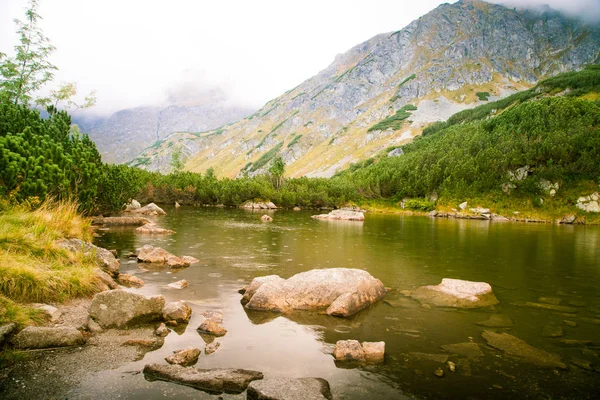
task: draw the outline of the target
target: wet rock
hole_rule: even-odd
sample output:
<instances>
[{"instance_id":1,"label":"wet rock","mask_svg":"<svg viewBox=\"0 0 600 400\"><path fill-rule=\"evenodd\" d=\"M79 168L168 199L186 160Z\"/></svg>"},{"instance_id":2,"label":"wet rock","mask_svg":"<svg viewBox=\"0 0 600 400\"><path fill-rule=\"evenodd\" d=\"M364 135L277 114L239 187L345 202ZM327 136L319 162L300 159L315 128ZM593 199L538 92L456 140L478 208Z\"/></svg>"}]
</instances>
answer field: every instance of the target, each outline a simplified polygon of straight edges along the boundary
<instances>
[{"instance_id":1,"label":"wet rock","mask_svg":"<svg viewBox=\"0 0 600 400\"><path fill-rule=\"evenodd\" d=\"M294 208L293 206L293 211L301 211L301 208L297 206L295 206Z\"/></svg>"},{"instance_id":2,"label":"wet rock","mask_svg":"<svg viewBox=\"0 0 600 400\"><path fill-rule=\"evenodd\" d=\"M174 321L177 323L188 323L191 317L192 313L192 309L185 301L181 300L176 302L170 302L165 304L162 310L162 316L164 320L169 321Z\"/></svg>"},{"instance_id":3,"label":"wet rock","mask_svg":"<svg viewBox=\"0 0 600 400\"><path fill-rule=\"evenodd\" d=\"M205 319L197 329L197 331L202 333L209 334L215 336L224 336L228 331L219 323L209 319Z\"/></svg>"},{"instance_id":4,"label":"wet rock","mask_svg":"<svg viewBox=\"0 0 600 400\"><path fill-rule=\"evenodd\" d=\"M0 345L1 347L4 343L16 329L17 325L14 323L10 323L0 326Z\"/></svg>"},{"instance_id":5,"label":"wet rock","mask_svg":"<svg viewBox=\"0 0 600 400\"><path fill-rule=\"evenodd\" d=\"M312 310L327 309L327 314L335 316L350 316L378 301L386 294L385 286L379 280L374 278L367 272L359 269L335 268L331 269L317 269L297 274L286 280L273 275L264 280L253 280L243 298L250 299L245 306L247 309L276 311L285 313L294 310Z\"/></svg>"},{"instance_id":6,"label":"wet rock","mask_svg":"<svg viewBox=\"0 0 600 400\"><path fill-rule=\"evenodd\" d=\"M418 303L413 300L404 298L399 298L401 299L387 299L383 302L394 308L414 308L419 306L419 303Z\"/></svg>"},{"instance_id":7,"label":"wet rock","mask_svg":"<svg viewBox=\"0 0 600 400\"><path fill-rule=\"evenodd\" d=\"M434 375L440 378L444 376L444 372L441 368L437 368L434 372Z\"/></svg>"},{"instance_id":8,"label":"wet rock","mask_svg":"<svg viewBox=\"0 0 600 400\"><path fill-rule=\"evenodd\" d=\"M108 250L83 241L79 239L63 239L56 242L59 247L73 253L83 252L84 256L94 256L98 263L101 269L113 277L117 277L119 272L120 265L120 261Z\"/></svg>"},{"instance_id":9,"label":"wet rock","mask_svg":"<svg viewBox=\"0 0 600 400\"><path fill-rule=\"evenodd\" d=\"M168 335L170 331L169 330L164 323L162 323L155 329L154 333L155 335L160 337L164 337Z\"/></svg>"},{"instance_id":10,"label":"wet rock","mask_svg":"<svg viewBox=\"0 0 600 400\"><path fill-rule=\"evenodd\" d=\"M142 295L121 290L112 290L96 294L93 298L89 310L90 316L103 328L115 327L117 328L156 320L161 318L163 309L165 302L164 296L154 296L149 298Z\"/></svg>"},{"instance_id":11,"label":"wet rock","mask_svg":"<svg viewBox=\"0 0 600 400\"><path fill-rule=\"evenodd\" d=\"M559 337L564 336L564 331L562 327L553 325L552 324L548 324L542 328L541 336L546 337Z\"/></svg>"},{"instance_id":12,"label":"wet rock","mask_svg":"<svg viewBox=\"0 0 600 400\"><path fill-rule=\"evenodd\" d=\"M54 323L60 322L59 321L62 314L56 307L46 304L35 303L30 306L33 308L43 312L46 317L48 318L49 322Z\"/></svg>"},{"instance_id":13,"label":"wet rock","mask_svg":"<svg viewBox=\"0 0 600 400\"><path fill-rule=\"evenodd\" d=\"M576 307L584 307L588 304L587 303L586 301L578 300L570 300L568 303L568 305Z\"/></svg>"},{"instance_id":14,"label":"wet rock","mask_svg":"<svg viewBox=\"0 0 600 400\"><path fill-rule=\"evenodd\" d=\"M447 365L448 370L451 372L455 372L456 370L456 365L455 363L451 361L447 361L446 365Z\"/></svg>"},{"instance_id":15,"label":"wet rock","mask_svg":"<svg viewBox=\"0 0 600 400\"><path fill-rule=\"evenodd\" d=\"M190 266L190 263L181 257L171 255L167 257L166 262L167 266L170 268L185 268Z\"/></svg>"},{"instance_id":16,"label":"wet rock","mask_svg":"<svg viewBox=\"0 0 600 400\"><path fill-rule=\"evenodd\" d=\"M195 257L189 256L182 256L181 258L185 261L189 263L191 265L199 262L201 260L196 259Z\"/></svg>"},{"instance_id":17,"label":"wet rock","mask_svg":"<svg viewBox=\"0 0 600 400\"><path fill-rule=\"evenodd\" d=\"M117 279L117 282L121 285L131 287L143 287L146 283L141 279L133 275L129 274L124 274L120 273Z\"/></svg>"},{"instance_id":18,"label":"wet rock","mask_svg":"<svg viewBox=\"0 0 600 400\"><path fill-rule=\"evenodd\" d=\"M581 353L583 356L597 358L599 357L599 354L595 351L587 348L583 348L581 351Z\"/></svg>"},{"instance_id":19,"label":"wet rock","mask_svg":"<svg viewBox=\"0 0 600 400\"><path fill-rule=\"evenodd\" d=\"M443 350L449 353L458 355L466 357L470 359L474 359L485 356L477 343L469 342L463 342L465 343L449 344L440 346Z\"/></svg>"},{"instance_id":20,"label":"wet rock","mask_svg":"<svg viewBox=\"0 0 600 400\"><path fill-rule=\"evenodd\" d=\"M453 279L444 278L440 284L436 286L424 286L417 289L410 296L424 303L440 307L471 308L476 308L494 305L499 303L492 290L491 286L484 282L475 282Z\"/></svg>"},{"instance_id":21,"label":"wet rock","mask_svg":"<svg viewBox=\"0 0 600 400\"><path fill-rule=\"evenodd\" d=\"M179 281L178 281L168 284L168 287L176 289L182 289L188 286L189 285L187 281L184 279Z\"/></svg>"},{"instance_id":22,"label":"wet rock","mask_svg":"<svg viewBox=\"0 0 600 400\"><path fill-rule=\"evenodd\" d=\"M201 313L202 316L217 323L222 323L223 321L223 312L220 310L208 310L210 311L205 311Z\"/></svg>"},{"instance_id":23,"label":"wet rock","mask_svg":"<svg viewBox=\"0 0 600 400\"><path fill-rule=\"evenodd\" d=\"M151 203L143 207L137 208L127 208L123 211L127 212L131 212L136 214L147 215L166 215L166 212L161 208L154 203Z\"/></svg>"},{"instance_id":24,"label":"wet rock","mask_svg":"<svg viewBox=\"0 0 600 400\"><path fill-rule=\"evenodd\" d=\"M468 376L472 376L472 371L471 364L469 360L465 358L461 359L459 359L456 364L457 364L457 368L461 375Z\"/></svg>"},{"instance_id":25,"label":"wet rock","mask_svg":"<svg viewBox=\"0 0 600 400\"><path fill-rule=\"evenodd\" d=\"M513 304L516 305L514 306L529 308L553 311L564 313L574 313L578 312L577 308L572 307L555 305L546 303L526 302L518 302Z\"/></svg>"},{"instance_id":26,"label":"wet rock","mask_svg":"<svg viewBox=\"0 0 600 400\"><path fill-rule=\"evenodd\" d=\"M125 205L123 211L131 212L137 210L141 208L141 204L137 201L138 200L132 199L129 203Z\"/></svg>"},{"instance_id":27,"label":"wet rock","mask_svg":"<svg viewBox=\"0 0 600 400\"><path fill-rule=\"evenodd\" d=\"M240 206L240 208L253 209L277 209L277 207L274 203L270 202L255 202L249 201Z\"/></svg>"},{"instance_id":28,"label":"wet rock","mask_svg":"<svg viewBox=\"0 0 600 400\"><path fill-rule=\"evenodd\" d=\"M161 248L149 245L145 245L142 247L137 249L137 257L138 261L142 262L160 264L165 264L172 268L177 268L188 267L191 263L181 257L178 257L172 254Z\"/></svg>"},{"instance_id":29,"label":"wet rock","mask_svg":"<svg viewBox=\"0 0 600 400\"><path fill-rule=\"evenodd\" d=\"M416 352L412 352L408 353L409 358L414 360L421 361L431 361L436 362L442 364L447 362L448 360L448 355L446 354L435 354Z\"/></svg>"},{"instance_id":30,"label":"wet rock","mask_svg":"<svg viewBox=\"0 0 600 400\"><path fill-rule=\"evenodd\" d=\"M261 219L262 222L269 222L273 221L273 218L268 215L266 215L266 214L262 216Z\"/></svg>"},{"instance_id":31,"label":"wet rock","mask_svg":"<svg viewBox=\"0 0 600 400\"><path fill-rule=\"evenodd\" d=\"M241 302L243 305L247 304L262 284L268 283L278 285L282 284L286 281L284 279L276 275L270 275L268 276L258 277L253 279L251 283L244 289L243 298L242 296Z\"/></svg>"},{"instance_id":32,"label":"wet rock","mask_svg":"<svg viewBox=\"0 0 600 400\"><path fill-rule=\"evenodd\" d=\"M571 364L588 371L593 371L594 369L593 363L591 361L583 359L574 358L572 359L571 360Z\"/></svg>"},{"instance_id":33,"label":"wet rock","mask_svg":"<svg viewBox=\"0 0 600 400\"><path fill-rule=\"evenodd\" d=\"M600 341L590 340L568 339L560 339L558 343L562 346L565 347L600 347Z\"/></svg>"},{"instance_id":34,"label":"wet rock","mask_svg":"<svg viewBox=\"0 0 600 400\"><path fill-rule=\"evenodd\" d=\"M482 333L482 336L490 346L502 351L512 356L519 358L528 363L542 367L566 369L566 365L564 364L559 356L534 347L528 344L524 341L516 337L506 333L497 333L487 330Z\"/></svg>"},{"instance_id":35,"label":"wet rock","mask_svg":"<svg viewBox=\"0 0 600 400\"><path fill-rule=\"evenodd\" d=\"M539 302L549 304L556 305L560 305L561 301L563 301L559 298L555 297L539 297L538 300Z\"/></svg>"},{"instance_id":36,"label":"wet rock","mask_svg":"<svg viewBox=\"0 0 600 400\"><path fill-rule=\"evenodd\" d=\"M220 346L220 342L216 341L212 341L214 342L209 343L206 345L204 350L206 355L208 355L212 354L217 351Z\"/></svg>"},{"instance_id":37,"label":"wet rock","mask_svg":"<svg viewBox=\"0 0 600 400\"><path fill-rule=\"evenodd\" d=\"M576 216L574 215L567 215L561 219L559 223L562 224L572 224L575 222L576 218Z\"/></svg>"},{"instance_id":38,"label":"wet rock","mask_svg":"<svg viewBox=\"0 0 600 400\"><path fill-rule=\"evenodd\" d=\"M201 350L197 348L187 348L182 350L176 351L171 355L164 359L170 364L185 366L189 366L195 364L198 360Z\"/></svg>"},{"instance_id":39,"label":"wet rock","mask_svg":"<svg viewBox=\"0 0 600 400\"><path fill-rule=\"evenodd\" d=\"M152 222L149 219L141 217L92 217L92 224L96 225L111 226L141 226Z\"/></svg>"},{"instance_id":40,"label":"wet rock","mask_svg":"<svg viewBox=\"0 0 600 400\"><path fill-rule=\"evenodd\" d=\"M144 368L143 372L146 379L151 381L155 380L159 380L176 383L188 386L214 394L227 393L239 393L243 392L251 381L262 379L263 375L261 372L241 369L229 369L225 368L203 369L173 365L147 364Z\"/></svg>"},{"instance_id":41,"label":"wet rock","mask_svg":"<svg viewBox=\"0 0 600 400\"><path fill-rule=\"evenodd\" d=\"M364 221L364 215L361 211L357 211L345 210L341 209L339 210L334 210L327 214L313 215L312 218L315 219L341 220L354 221Z\"/></svg>"},{"instance_id":42,"label":"wet rock","mask_svg":"<svg viewBox=\"0 0 600 400\"><path fill-rule=\"evenodd\" d=\"M94 271L94 275L98 278L101 283L103 289L106 290L117 289L119 286L111 276L100 268L96 268Z\"/></svg>"},{"instance_id":43,"label":"wet rock","mask_svg":"<svg viewBox=\"0 0 600 400\"><path fill-rule=\"evenodd\" d=\"M71 346L81 345L85 343L85 339L80 331L73 327L38 327L28 326L12 338L12 342L17 348L24 349L34 349Z\"/></svg>"},{"instance_id":44,"label":"wet rock","mask_svg":"<svg viewBox=\"0 0 600 400\"><path fill-rule=\"evenodd\" d=\"M477 325L488 327L512 327L513 323L512 319L504 315L500 314L492 314L487 320L483 321L476 322Z\"/></svg>"},{"instance_id":45,"label":"wet rock","mask_svg":"<svg viewBox=\"0 0 600 400\"><path fill-rule=\"evenodd\" d=\"M333 353L334 358L338 361L349 361L364 362L366 361L365 354L363 348L360 343L356 340L340 340L336 342Z\"/></svg>"},{"instance_id":46,"label":"wet rock","mask_svg":"<svg viewBox=\"0 0 600 400\"><path fill-rule=\"evenodd\" d=\"M151 222L138 227L135 231L139 234L158 235L166 235L175 233L175 231L157 226L157 225Z\"/></svg>"},{"instance_id":47,"label":"wet rock","mask_svg":"<svg viewBox=\"0 0 600 400\"><path fill-rule=\"evenodd\" d=\"M260 380L255 380L249 384L247 392L247 399L252 400L309 400L332 399L329 383L325 379L319 378L295 378L273 377Z\"/></svg>"},{"instance_id":48,"label":"wet rock","mask_svg":"<svg viewBox=\"0 0 600 400\"><path fill-rule=\"evenodd\" d=\"M384 362L385 346L385 342L382 341L378 342L362 342L361 344L364 354L365 359L367 363L378 364Z\"/></svg>"}]
</instances>

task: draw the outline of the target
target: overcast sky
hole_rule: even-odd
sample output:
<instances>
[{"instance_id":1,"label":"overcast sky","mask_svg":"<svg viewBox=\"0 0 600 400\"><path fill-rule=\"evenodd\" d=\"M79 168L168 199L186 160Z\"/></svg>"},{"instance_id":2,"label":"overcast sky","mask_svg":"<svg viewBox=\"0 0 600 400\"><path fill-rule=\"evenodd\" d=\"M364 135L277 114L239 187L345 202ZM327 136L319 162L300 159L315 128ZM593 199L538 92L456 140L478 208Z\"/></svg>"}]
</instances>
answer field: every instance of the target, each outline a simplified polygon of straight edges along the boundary
<instances>
[{"instance_id":1,"label":"overcast sky","mask_svg":"<svg viewBox=\"0 0 600 400\"><path fill-rule=\"evenodd\" d=\"M40 0L41 28L57 48L52 60L59 70L56 74L55 82L76 81L82 94L96 88L99 101L94 112L105 113L128 107L165 102L167 95L184 85L200 90L220 86L234 102L258 108L266 102L301 83L329 65L335 56L379 33L398 30L443 2L434 0L405 1L395 0L306 0L299 2L275 0L230 0L208 1L180 0ZM0 0L0 51L11 55L16 41L14 18L23 19L27 0ZM531 4L548 3L554 6L600 15L600 0L530 0ZM523 0L511 4L524 4Z\"/></svg>"}]
</instances>

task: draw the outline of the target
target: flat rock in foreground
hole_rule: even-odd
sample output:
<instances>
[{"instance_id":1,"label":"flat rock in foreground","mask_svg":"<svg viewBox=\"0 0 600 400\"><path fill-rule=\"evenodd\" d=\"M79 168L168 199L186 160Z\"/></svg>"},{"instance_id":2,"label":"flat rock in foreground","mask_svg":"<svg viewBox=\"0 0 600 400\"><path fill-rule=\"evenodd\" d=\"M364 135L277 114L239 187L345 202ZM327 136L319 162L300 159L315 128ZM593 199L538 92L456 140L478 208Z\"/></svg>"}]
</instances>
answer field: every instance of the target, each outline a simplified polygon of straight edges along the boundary
<instances>
[{"instance_id":1,"label":"flat rock in foreground","mask_svg":"<svg viewBox=\"0 0 600 400\"><path fill-rule=\"evenodd\" d=\"M159 296L147 297L139 294L128 292L124 290L112 290L96 294L92 300L89 310L89 315L103 328L116 327L116 328L154 321L162 318L165 301L164 296Z\"/></svg>"},{"instance_id":2,"label":"flat rock in foreground","mask_svg":"<svg viewBox=\"0 0 600 400\"><path fill-rule=\"evenodd\" d=\"M440 284L435 286L432 285L420 287L410 294L411 297L423 303L441 307L470 308L477 308L491 306L499 303L493 292L491 287L488 283L482 282L476 282L454 279L444 278Z\"/></svg>"},{"instance_id":3,"label":"flat rock in foreground","mask_svg":"<svg viewBox=\"0 0 600 400\"><path fill-rule=\"evenodd\" d=\"M254 381L249 384L247 392L247 399L252 400L321 400L325 399L330 400L332 397L329 384L325 379L319 378L292 378L275 377Z\"/></svg>"},{"instance_id":4,"label":"flat rock in foreground","mask_svg":"<svg viewBox=\"0 0 600 400\"><path fill-rule=\"evenodd\" d=\"M226 368L204 369L174 365L148 364L144 368L143 372L146 379L151 381L155 380L159 380L176 383L188 386L214 394L229 393L237 394L243 392L251 381L262 379L264 375L260 372L250 370Z\"/></svg>"},{"instance_id":5,"label":"flat rock in foreground","mask_svg":"<svg viewBox=\"0 0 600 400\"><path fill-rule=\"evenodd\" d=\"M73 327L37 327L29 326L24 329L15 336L12 341L15 347L25 349L25 348L34 349L57 347L74 346L84 344L85 340L81 332Z\"/></svg>"},{"instance_id":6,"label":"flat rock in foreground","mask_svg":"<svg viewBox=\"0 0 600 400\"><path fill-rule=\"evenodd\" d=\"M286 280L274 275L267 277L256 278L250 283L242 301L247 301L246 309L272 311L285 313L294 310L313 310L326 309L329 315L346 317L354 314L383 298L386 292L384 285L365 271L357 269L339 268L330 269L316 269L297 274Z\"/></svg>"},{"instance_id":7,"label":"flat rock in foreground","mask_svg":"<svg viewBox=\"0 0 600 400\"><path fill-rule=\"evenodd\" d=\"M489 345L508 354L519 358L531 364L542 367L566 369L566 365L564 364L559 356L534 347L528 344L524 341L516 337L506 333L497 333L489 330L485 330L482 335Z\"/></svg>"}]
</instances>

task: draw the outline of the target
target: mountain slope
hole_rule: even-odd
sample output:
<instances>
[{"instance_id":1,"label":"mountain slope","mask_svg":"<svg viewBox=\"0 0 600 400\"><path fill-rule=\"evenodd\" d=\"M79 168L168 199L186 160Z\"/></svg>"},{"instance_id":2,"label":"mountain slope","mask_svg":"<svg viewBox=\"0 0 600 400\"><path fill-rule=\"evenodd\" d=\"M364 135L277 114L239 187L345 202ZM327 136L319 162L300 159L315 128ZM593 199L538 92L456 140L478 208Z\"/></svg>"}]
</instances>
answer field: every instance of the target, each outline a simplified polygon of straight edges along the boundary
<instances>
[{"instance_id":1,"label":"mountain slope","mask_svg":"<svg viewBox=\"0 0 600 400\"><path fill-rule=\"evenodd\" d=\"M208 132L174 134L146 150L131 163L150 170L169 171L173 150L180 151L186 162L186 169L200 173L212 166L220 176L253 175L264 171L271 159L279 153L285 161L288 174L292 176L330 176L352 162L367 158L385 148L410 141L432 122L444 120L456 112L530 87L540 79L564 71L581 69L586 64L600 62L600 29L550 10L537 12L517 10L474 0L442 5L399 31L379 35L338 56L330 66L312 78L268 103L256 113L238 122Z\"/></svg>"},{"instance_id":2,"label":"mountain slope","mask_svg":"<svg viewBox=\"0 0 600 400\"><path fill-rule=\"evenodd\" d=\"M177 102L165 107L139 107L121 110L113 114L109 118L98 120L74 119L96 144L105 162L112 163L123 163L130 160L151 144L175 132L198 132L216 128L224 124L236 121L252 113L254 110L237 106L228 105L223 97L217 93L198 104L188 104L184 102Z\"/></svg>"}]
</instances>

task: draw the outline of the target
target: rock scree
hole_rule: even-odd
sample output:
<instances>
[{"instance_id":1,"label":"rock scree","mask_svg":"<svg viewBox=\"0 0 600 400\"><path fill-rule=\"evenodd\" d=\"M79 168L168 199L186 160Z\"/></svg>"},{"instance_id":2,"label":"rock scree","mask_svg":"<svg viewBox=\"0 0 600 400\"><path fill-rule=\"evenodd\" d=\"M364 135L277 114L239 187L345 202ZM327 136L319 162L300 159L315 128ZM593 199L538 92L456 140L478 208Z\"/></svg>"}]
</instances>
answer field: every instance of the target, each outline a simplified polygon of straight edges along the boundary
<instances>
[{"instance_id":1,"label":"rock scree","mask_svg":"<svg viewBox=\"0 0 600 400\"><path fill-rule=\"evenodd\" d=\"M321 400L325 399L331 400L332 398L329 382L321 378L296 378L273 377L260 380L256 380L250 383L247 390L247 399L252 400Z\"/></svg>"},{"instance_id":2,"label":"rock scree","mask_svg":"<svg viewBox=\"0 0 600 400\"><path fill-rule=\"evenodd\" d=\"M144 367L143 372L146 379L150 381L159 380L176 383L188 386L213 394L229 393L236 394L243 392L247 387L251 381L263 379L263 374L257 371L227 368L201 369L176 365L149 364Z\"/></svg>"},{"instance_id":3,"label":"rock scree","mask_svg":"<svg viewBox=\"0 0 600 400\"><path fill-rule=\"evenodd\" d=\"M444 278L439 285L422 286L411 293L410 296L422 303L428 304L439 307L470 308L477 308L491 306L499 303L493 292L491 287L488 283L482 282L476 282L454 279Z\"/></svg>"},{"instance_id":4,"label":"rock scree","mask_svg":"<svg viewBox=\"0 0 600 400\"><path fill-rule=\"evenodd\" d=\"M94 296L89 308L89 315L103 328L109 328L113 327L118 328L158 320L162 318L165 301L164 296L157 296L147 297L139 294L128 292L124 290L112 290L99 293Z\"/></svg>"},{"instance_id":5,"label":"rock scree","mask_svg":"<svg viewBox=\"0 0 600 400\"><path fill-rule=\"evenodd\" d=\"M386 290L382 282L363 270L344 268L333 268L331 269L315 269L297 274L286 280L274 275L255 278L248 287L242 300L247 309L254 310L274 311L284 313L294 310L316 310L325 309L328 315L346 317L354 314L376 302L385 296Z\"/></svg>"}]
</instances>

